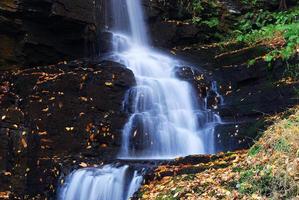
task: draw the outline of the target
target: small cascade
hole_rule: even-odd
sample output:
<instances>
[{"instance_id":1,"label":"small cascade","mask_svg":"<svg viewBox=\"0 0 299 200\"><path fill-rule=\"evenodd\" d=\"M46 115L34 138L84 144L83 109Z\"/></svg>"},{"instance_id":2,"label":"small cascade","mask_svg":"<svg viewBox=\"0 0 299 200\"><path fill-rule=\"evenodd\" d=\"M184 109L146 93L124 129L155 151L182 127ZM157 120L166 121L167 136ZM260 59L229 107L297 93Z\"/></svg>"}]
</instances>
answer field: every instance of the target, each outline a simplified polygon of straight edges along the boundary
<instances>
[{"instance_id":1,"label":"small cascade","mask_svg":"<svg viewBox=\"0 0 299 200\"><path fill-rule=\"evenodd\" d=\"M157 159L173 158L178 156L202 153L204 153L203 143L200 136L195 109L193 101L193 90L189 84L176 78L173 72L175 68L180 62L146 48L137 46L127 51L115 53L113 59L124 64L134 72L137 82L137 86L129 90L125 99L124 106L131 115L123 130L123 134L122 147L119 156L126 159L142 159L146 158Z\"/></svg>"},{"instance_id":2,"label":"small cascade","mask_svg":"<svg viewBox=\"0 0 299 200\"><path fill-rule=\"evenodd\" d=\"M120 167L115 167L111 165L107 165L102 168L92 168L80 169L70 174L67 178L63 186L60 190L58 200L126 200L130 198L138 189L142 181L142 176L138 175L138 171L131 172L128 165Z\"/></svg>"},{"instance_id":3,"label":"small cascade","mask_svg":"<svg viewBox=\"0 0 299 200\"><path fill-rule=\"evenodd\" d=\"M206 119L205 123L200 123L205 125L201 126L201 127L204 131L203 132L204 141L206 141L205 150L206 154L213 154L217 152L218 150L215 144L216 138L215 131L215 127L218 125L223 123L220 116L208 107L213 107L211 108L217 109L219 104L220 106L224 105L224 99L222 95L221 96L218 89L218 85L216 81L212 81L210 87L210 89L207 96L204 100L204 106L206 113ZM213 101L210 106L208 105L208 99L212 99Z\"/></svg>"},{"instance_id":4,"label":"small cascade","mask_svg":"<svg viewBox=\"0 0 299 200\"><path fill-rule=\"evenodd\" d=\"M212 81L211 86L211 92L214 92L216 94L216 98L217 98L219 102L216 103L219 105L224 105L224 99L222 95L220 93L218 89L218 85L216 81Z\"/></svg>"}]
</instances>

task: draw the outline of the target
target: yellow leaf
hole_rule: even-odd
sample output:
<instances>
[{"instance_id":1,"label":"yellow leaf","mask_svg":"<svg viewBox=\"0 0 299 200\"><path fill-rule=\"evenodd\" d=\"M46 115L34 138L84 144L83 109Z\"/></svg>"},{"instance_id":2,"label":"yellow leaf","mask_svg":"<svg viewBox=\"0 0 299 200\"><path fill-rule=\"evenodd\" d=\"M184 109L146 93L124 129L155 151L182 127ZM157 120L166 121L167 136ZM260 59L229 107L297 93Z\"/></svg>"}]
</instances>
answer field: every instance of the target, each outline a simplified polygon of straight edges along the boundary
<instances>
[{"instance_id":1,"label":"yellow leaf","mask_svg":"<svg viewBox=\"0 0 299 200\"><path fill-rule=\"evenodd\" d=\"M66 131L73 131L74 129L74 127L65 127Z\"/></svg>"},{"instance_id":2,"label":"yellow leaf","mask_svg":"<svg viewBox=\"0 0 299 200\"><path fill-rule=\"evenodd\" d=\"M47 135L47 131L42 131L37 133L40 135Z\"/></svg>"},{"instance_id":3,"label":"yellow leaf","mask_svg":"<svg viewBox=\"0 0 299 200\"><path fill-rule=\"evenodd\" d=\"M44 109L43 108L42 112L46 112L50 109L48 107Z\"/></svg>"},{"instance_id":4,"label":"yellow leaf","mask_svg":"<svg viewBox=\"0 0 299 200\"><path fill-rule=\"evenodd\" d=\"M110 82L105 82L105 85L108 86L112 86L114 84Z\"/></svg>"},{"instance_id":5,"label":"yellow leaf","mask_svg":"<svg viewBox=\"0 0 299 200\"><path fill-rule=\"evenodd\" d=\"M9 199L11 191L10 193L10 191L6 191L4 192L0 192L0 199Z\"/></svg>"},{"instance_id":6,"label":"yellow leaf","mask_svg":"<svg viewBox=\"0 0 299 200\"><path fill-rule=\"evenodd\" d=\"M28 148L26 147L28 146L26 140L23 138L22 137L21 141L24 148Z\"/></svg>"},{"instance_id":7,"label":"yellow leaf","mask_svg":"<svg viewBox=\"0 0 299 200\"><path fill-rule=\"evenodd\" d=\"M7 176L11 176L12 175L11 172L4 172L4 175Z\"/></svg>"},{"instance_id":8,"label":"yellow leaf","mask_svg":"<svg viewBox=\"0 0 299 200\"><path fill-rule=\"evenodd\" d=\"M85 97L79 97L80 100L86 102L89 100Z\"/></svg>"},{"instance_id":9,"label":"yellow leaf","mask_svg":"<svg viewBox=\"0 0 299 200\"><path fill-rule=\"evenodd\" d=\"M82 162L78 165L84 168L86 168L88 165L86 163Z\"/></svg>"}]
</instances>

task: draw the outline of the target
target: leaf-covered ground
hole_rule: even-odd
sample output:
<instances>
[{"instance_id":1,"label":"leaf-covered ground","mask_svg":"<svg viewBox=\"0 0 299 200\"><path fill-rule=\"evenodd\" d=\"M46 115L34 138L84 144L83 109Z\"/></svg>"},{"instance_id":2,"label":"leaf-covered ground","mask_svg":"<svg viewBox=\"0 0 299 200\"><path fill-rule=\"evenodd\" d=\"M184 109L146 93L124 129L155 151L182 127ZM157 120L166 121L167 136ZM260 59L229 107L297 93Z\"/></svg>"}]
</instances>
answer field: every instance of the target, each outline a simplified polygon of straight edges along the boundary
<instances>
[{"instance_id":1,"label":"leaf-covered ground","mask_svg":"<svg viewBox=\"0 0 299 200\"><path fill-rule=\"evenodd\" d=\"M168 165L162 166L155 170L155 179L142 187L139 193L139 199L155 199L160 200L164 199L168 200L181 199L194 199L198 200L203 199L265 199L295 199L299 198L299 105L282 115L278 115L269 119L276 122L264 132L264 134L249 151L241 151L233 153L224 154L220 154L218 159L211 159L206 162L195 164Z\"/></svg>"}]
</instances>

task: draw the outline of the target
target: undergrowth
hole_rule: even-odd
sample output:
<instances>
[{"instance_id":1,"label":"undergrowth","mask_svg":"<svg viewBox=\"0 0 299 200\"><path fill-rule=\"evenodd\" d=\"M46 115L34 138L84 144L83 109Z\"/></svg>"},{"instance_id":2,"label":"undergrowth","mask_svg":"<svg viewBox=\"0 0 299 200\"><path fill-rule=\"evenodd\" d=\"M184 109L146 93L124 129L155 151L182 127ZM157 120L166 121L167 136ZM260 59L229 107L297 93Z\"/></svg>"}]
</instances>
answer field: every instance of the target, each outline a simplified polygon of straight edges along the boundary
<instances>
[{"instance_id":1,"label":"undergrowth","mask_svg":"<svg viewBox=\"0 0 299 200\"><path fill-rule=\"evenodd\" d=\"M256 13L249 13L242 17L242 20L236 25L237 29L233 33L231 37L239 42L243 42L252 45L256 44L261 43L269 47L270 51L264 58L264 61L271 62L279 58L285 60L289 59L299 52L299 7L296 7L290 10L278 12L272 12L260 10Z\"/></svg>"},{"instance_id":2,"label":"undergrowth","mask_svg":"<svg viewBox=\"0 0 299 200\"><path fill-rule=\"evenodd\" d=\"M253 196L251 195L261 196L273 199L291 199L299 196L299 187L298 183L299 173L298 169L299 163L299 112L298 107L296 109L292 109L288 114L281 117L287 117L287 118L278 122L266 131L264 136L248 151L248 157L245 163L233 170L239 173L239 178L234 182L237 189L240 193L246 196Z\"/></svg>"},{"instance_id":3,"label":"undergrowth","mask_svg":"<svg viewBox=\"0 0 299 200\"><path fill-rule=\"evenodd\" d=\"M242 43L250 46L261 45L268 47L268 53L263 56L262 58L271 67L274 61L281 60L286 62L285 69L286 75L299 79L299 69L298 64L289 64L288 61L299 54L299 2L291 4L294 5L298 5L285 10L280 10L278 6L280 1L276 0L268 1L268 4L276 5L277 8L272 10L266 7L264 0L256 0L252 1L246 0L242 0L241 3L244 7L250 7L248 12L240 13L239 16L233 16L225 11L225 5L220 0L201 0L192 0L192 4L189 4L189 10L192 14L192 23L199 26L210 28L212 32L210 35L211 38L218 39L218 44L227 43ZM261 58L255 58L248 62L249 66L255 64L255 62Z\"/></svg>"},{"instance_id":4,"label":"undergrowth","mask_svg":"<svg viewBox=\"0 0 299 200\"><path fill-rule=\"evenodd\" d=\"M165 176L160 180L156 180L148 184L143 186L140 199L172 200L179 199L203 199L207 200L218 199L234 199L263 200L269 199L273 200L292 199L298 199L299 195L299 105L285 113L270 117L268 119L275 122L272 126L268 127L262 136L248 152L236 152L229 156L225 155L221 161L214 161L207 163L209 167L205 170L193 173L189 169L186 174L181 175ZM159 174L165 170L174 171L180 168L188 169L186 165L161 167L157 172ZM220 167L220 162L228 162L226 167ZM190 167L195 170L195 166L199 168L200 164Z\"/></svg>"}]
</instances>

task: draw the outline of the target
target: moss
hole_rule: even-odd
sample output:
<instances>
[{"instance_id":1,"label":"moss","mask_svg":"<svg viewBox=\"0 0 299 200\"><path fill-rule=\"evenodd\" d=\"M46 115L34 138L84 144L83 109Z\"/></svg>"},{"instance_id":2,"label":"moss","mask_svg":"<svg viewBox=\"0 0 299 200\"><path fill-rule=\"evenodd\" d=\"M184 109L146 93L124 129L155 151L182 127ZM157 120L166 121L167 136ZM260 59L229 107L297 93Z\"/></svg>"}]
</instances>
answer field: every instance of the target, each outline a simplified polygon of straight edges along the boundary
<instances>
[{"instance_id":1,"label":"moss","mask_svg":"<svg viewBox=\"0 0 299 200\"><path fill-rule=\"evenodd\" d=\"M248 153L249 156L255 156L262 150L262 146L257 144L258 145L253 145L255 146L251 147Z\"/></svg>"},{"instance_id":2,"label":"moss","mask_svg":"<svg viewBox=\"0 0 299 200\"><path fill-rule=\"evenodd\" d=\"M290 152L291 146L290 148L290 144L285 140L287 139L281 138L273 145L274 150L277 151L283 152L287 153Z\"/></svg>"},{"instance_id":3,"label":"moss","mask_svg":"<svg viewBox=\"0 0 299 200\"><path fill-rule=\"evenodd\" d=\"M252 138L253 139L257 140L258 139L262 136L263 131L265 128L267 124L266 123L265 118L264 120L263 118L258 120L248 127L249 128L245 131L245 135Z\"/></svg>"},{"instance_id":4,"label":"moss","mask_svg":"<svg viewBox=\"0 0 299 200\"><path fill-rule=\"evenodd\" d=\"M241 194L250 196L255 193L259 193L265 196L268 196L271 191L272 186L274 178L271 167L267 166L263 166L257 165L258 166L253 166L249 168L245 169L240 168L239 172L240 176L239 180L233 182L234 184L230 186L235 186Z\"/></svg>"},{"instance_id":5,"label":"moss","mask_svg":"<svg viewBox=\"0 0 299 200\"><path fill-rule=\"evenodd\" d=\"M178 200L180 199L178 194L184 189L180 188L173 188L172 190L167 192L168 193L163 193L157 196L156 200Z\"/></svg>"}]
</instances>

